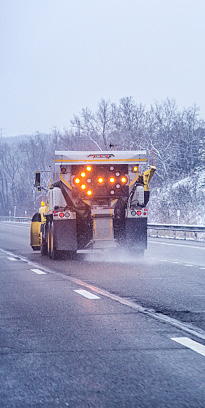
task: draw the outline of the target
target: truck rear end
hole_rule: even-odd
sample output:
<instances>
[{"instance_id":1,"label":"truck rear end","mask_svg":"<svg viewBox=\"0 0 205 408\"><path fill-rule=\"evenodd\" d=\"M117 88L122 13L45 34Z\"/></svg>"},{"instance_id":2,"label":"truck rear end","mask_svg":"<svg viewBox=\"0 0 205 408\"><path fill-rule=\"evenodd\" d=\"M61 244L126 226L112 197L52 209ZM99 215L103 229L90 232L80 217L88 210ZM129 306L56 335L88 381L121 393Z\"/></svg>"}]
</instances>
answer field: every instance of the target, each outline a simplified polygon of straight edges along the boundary
<instances>
[{"instance_id":1,"label":"truck rear end","mask_svg":"<svg viewBox=\"0 0 205 408\"><path fill-rule=\"evenodd\" d=\"M142 255L147 246L147 204L149 197L149 191L148 184L155 168L144 171L147 162L146 151L141 151L116 151L102 152L56 151L55 156L55 164L52 169L51 182L48 199L48 210L45 216L46 221L41 227L42 241L42 254L48 253L51 258L56 259L60 254L65 253L71 255L82 249L98 249L124 247L138 255Z\"/></svg>"}]
</instances>

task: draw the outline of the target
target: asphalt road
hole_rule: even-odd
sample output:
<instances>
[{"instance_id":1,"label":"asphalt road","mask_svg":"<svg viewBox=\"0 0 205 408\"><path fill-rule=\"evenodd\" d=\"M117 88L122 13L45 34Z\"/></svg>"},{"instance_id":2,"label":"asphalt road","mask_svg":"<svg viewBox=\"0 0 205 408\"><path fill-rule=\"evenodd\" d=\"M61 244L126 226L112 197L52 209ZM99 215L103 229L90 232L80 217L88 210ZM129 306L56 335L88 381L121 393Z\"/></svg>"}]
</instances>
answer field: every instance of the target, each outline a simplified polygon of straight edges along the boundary
<instances>
[{"instance_id":1,"label":"asphalt road","mask_svg":"<svg viewBox=\"0 0 205 408\"><path fill-rule=\"evenodd\" d=\"M205 406L205 364L205 247L204 243L152 239L149 243L145 258L141 260L136 260L121 252L89 254L79 254L75 260L52 261L31 250L29 243L29 224L0 223L0 305L1 309L0 350L1 354L0 375L0 408L19 407L48 408L57 407L120 407L164 407L185 407L196 408Z\"/></svg>"}]
</instances>

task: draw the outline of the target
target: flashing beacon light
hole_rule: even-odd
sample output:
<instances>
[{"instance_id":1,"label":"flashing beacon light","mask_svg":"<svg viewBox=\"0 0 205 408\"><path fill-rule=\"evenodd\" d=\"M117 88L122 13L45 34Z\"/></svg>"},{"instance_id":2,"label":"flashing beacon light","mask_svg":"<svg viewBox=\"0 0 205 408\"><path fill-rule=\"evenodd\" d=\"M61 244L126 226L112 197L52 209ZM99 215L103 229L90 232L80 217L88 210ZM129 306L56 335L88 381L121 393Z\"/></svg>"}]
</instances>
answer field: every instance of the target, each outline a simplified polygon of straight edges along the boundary
<instances>
[{"instance_id":1,"label":"flashing beacon light","mask_svg":"<svg viewBox=\"0 0 205 408\"><path fill-rule=\"evenodd\" d=\"M88 196L91 196L92 195L92 191L90 190L88 190L87 193Z\"/></svg>"},{"instance_id":2,"label":"flashing beacon light","mask_svg":"<svg viewBox=\"0 0 205 408\"><path fill-rule=\"evenodd\" d=\"M45 206L45 202L43 201L41 201L41 206L44 207Z\"/></svg>"},{"instance_id":3,"label":"flashing beacon light","mask_svg":"<svg viewBox=\"0 0 205 408\"><path fill-rule=\"evenodd\" d=\"M137 166L133 166L133 171L136 172L138 171L138 167Z\"/></svg>"},{"instance_id":4,"label":"flashing beacon light","mask_svg":"<svg viewBox=\"0 0 205 408\"><path fill-rule=\"evenodd\" d=\"M82 176L83 178L86 176L85 172L82 172L81 174L81 178Z\"/></svg>"},{"instance_id":5,"label":"flashing beacon light","mask_svg":"<svg viewBox=\"0 0 205 408\"><path fill-rule=\"evenodd\" d=\"M116 182L115 181L115 178L114 177L110 177L109 181L112 183Z\"/></svg>"},{"instance_id":6,"label":"flashing beacon light","mask_svg":"<svg viewBox=\"0 0 205 408\"><path fill-rule=\"evenodd\" d=\"M91 166L87 166L86 169L86 170L90 172L92 169L92 167Z\"/></svg>"},{"instance_id":7,"label":"flashing beacon light","mask_svg":"<svg viewBox=\"0 0 205 408\"><path fill-rule=\"evenodd\" d=\"M79 184L80 183L80 179L79 178L75 178L74 181L75 184Z\"/></svg>"},{"instance_id":8,"label":"flashing beacon light","mask_svg":"<svg viewBox=\"0 0 205 408\"><path fill-rule=\"evenodd\" d=\"M126 183L127 181L127 179L124 175L122 178L121 176L121 181L122 183Z\"/></svg>"},{"instance_id":9,"label":"flashing beacon light","mask_svg":"<svg viewBox=\"0 0 205 408\"><path fill-rule=\"evenodd\" d=\"M102 184L104 180L102 179L104 178L100 177L99 176L98 181L101 185Z\"/></svg>"},{"instance_id":10,"label":"flashing beacon light","mask_svg":"<svg viewBox=\"0 0 205 408\"><path fill-rule=\"evenodd\" d=\"M82 184L81 187L82 190L85 190L86 188L85 184Z\"/></svg>"}]
</instances>

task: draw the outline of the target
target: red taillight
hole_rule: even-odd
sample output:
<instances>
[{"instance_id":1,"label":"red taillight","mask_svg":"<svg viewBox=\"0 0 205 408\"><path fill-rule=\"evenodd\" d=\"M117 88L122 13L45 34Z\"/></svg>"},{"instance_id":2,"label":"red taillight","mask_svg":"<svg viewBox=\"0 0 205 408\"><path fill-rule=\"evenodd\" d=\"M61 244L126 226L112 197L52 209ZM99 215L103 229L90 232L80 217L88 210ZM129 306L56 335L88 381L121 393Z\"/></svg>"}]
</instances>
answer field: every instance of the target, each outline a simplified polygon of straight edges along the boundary
<instances>
[{"instance_id":1,"label":"red taillight","mask_svg":"<svg viewBox=\"0 0 205 408\"><path fill-rule=\"evenodd\" d=\"M138 217L139 216L143 213L142 212L138 210L137 213Z\"/></svg>"},{"instance_id":2,"label":"red taillight","mask_svg":"<svg viewBox=\"0 0 205 408\"><path fill-rule=\"evenodd\" d=\"M59 217L62 218L64 217L64 213L62 211L60 214L59 212Z\"/></svg>"}]
</instances>

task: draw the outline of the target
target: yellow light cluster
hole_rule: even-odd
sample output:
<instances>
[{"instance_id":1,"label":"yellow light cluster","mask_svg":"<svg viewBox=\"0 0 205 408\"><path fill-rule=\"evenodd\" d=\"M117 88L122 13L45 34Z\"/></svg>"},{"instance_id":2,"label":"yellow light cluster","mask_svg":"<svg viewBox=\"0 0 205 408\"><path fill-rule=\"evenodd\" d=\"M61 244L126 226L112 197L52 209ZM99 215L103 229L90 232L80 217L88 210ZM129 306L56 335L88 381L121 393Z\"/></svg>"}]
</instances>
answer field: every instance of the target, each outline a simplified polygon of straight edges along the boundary
<instances>
[{"instance_id":1,"label":"yellow light cluster","mask_svg":"<svg viewBox=\"0 0 205 408\"><path fill-rule=\"evenodd\" d=\"M86 172L81 170L80 177L78 176L74 177L73 181L75 185L80 187L80 189L84 191L89 196L91 196L93 194L91 189L87 190L86 192L86 188L87 188L85 181L90 184L92 180L89 178L86 180ZM118 181L119 180L112 176L110 176L109 179L109 183L113 184L112 185L116 182L118 182L117 187L118 188L120 188L120 185ZM98 176L97 181L99 185L103 185L105 181L103 177L102 176ZM127 182L127 178L126 176L122 176L120 179L120 180L122 184L126 184ZM86 168L87 172L91 172L92 168L89 164ZM120 176L120 173L118 172L116 173L117 177Z\"/></svg>"}]
</instances>

